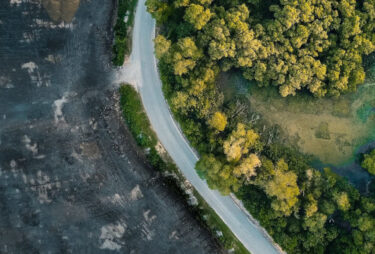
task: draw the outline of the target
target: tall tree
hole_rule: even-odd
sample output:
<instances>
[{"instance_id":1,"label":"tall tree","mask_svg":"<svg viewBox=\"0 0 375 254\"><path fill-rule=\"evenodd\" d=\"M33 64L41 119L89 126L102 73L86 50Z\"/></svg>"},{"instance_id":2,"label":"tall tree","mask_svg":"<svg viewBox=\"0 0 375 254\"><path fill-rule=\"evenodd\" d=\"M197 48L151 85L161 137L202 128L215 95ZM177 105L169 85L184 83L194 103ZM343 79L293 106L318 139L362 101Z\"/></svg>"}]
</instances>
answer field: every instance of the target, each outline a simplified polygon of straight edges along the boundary
<instances>
[{"instance_id":1,"label":"tall tree","mask_svg":"<svg viewBox=\"0 0 375 254\"><path fill-rule=\"evenodd\" d=\"M203 6L195 4L191 4L186 10L184 17L185 20L193 25L197 30L201 30L207 23L210 19L212 15L210 11L210 9L205 9Z\"/></svg>"},{"instance_id":2,"label":"tall tree","mask_svg":"<svg viewBox=\"0 0 375 254\"><path fill-rule=\"evenodd\" d=\"M228 161L236 161L240 160L242 156L248 153L256 144L259 138L259 136L256 132L251 129L247 129L244 124L239 123L236 128L231 134L228 139L224 142L223 147Z\"/></svg>"},{"instance_id":3,"label":"tall tree","mask_svg":"<svg viewBox=\"0 0 375 254\"><path fill-rule=\"evenodd\" d=\"M297 176L294 172L289 170L288 166L283 159L277 162L275 169L274 174L271 180L267 181L262 185L266 193L271 197L275 197L276 199L272 201L272 208L280 212L284 216L288 216L292 213L293 209L298 202L299 188L297 184Z\"/></svg>"}]
</instances>

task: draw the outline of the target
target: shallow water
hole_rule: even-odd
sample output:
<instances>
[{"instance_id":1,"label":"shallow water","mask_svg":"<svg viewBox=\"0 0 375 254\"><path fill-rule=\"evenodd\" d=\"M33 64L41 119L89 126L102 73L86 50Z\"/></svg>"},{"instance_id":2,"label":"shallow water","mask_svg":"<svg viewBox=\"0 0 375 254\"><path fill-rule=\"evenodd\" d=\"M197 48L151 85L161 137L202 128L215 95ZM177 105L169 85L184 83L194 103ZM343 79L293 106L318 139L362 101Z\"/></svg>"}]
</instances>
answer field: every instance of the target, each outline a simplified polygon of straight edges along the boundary
<instances>
[{"instance_id":1,"label":"shallow water","mask_svg":"<svg viewBox=\"0 0 375 254\"><path fill-rule=\"evenodd\" d=\"M375 139L375 82L373 78L375 73L375 64L368 68L366 83L358 87L357 92L336 98L326 98L318 99L306 94L282 98L276 88L260 88L244 79L241 75L237 73L226 75L224 83L231 84L223 89L227 100L239 93L248 97L251 111L260 115L270 125L278 125L281 131L280 139L287 144L294 146L303 153L312 155L317 159L315 165L320 167L331 166L335 171L357 183L365 181L369 178L368 174L358 166L358 154L370 149Z\"/></svg>"}]
</instances>

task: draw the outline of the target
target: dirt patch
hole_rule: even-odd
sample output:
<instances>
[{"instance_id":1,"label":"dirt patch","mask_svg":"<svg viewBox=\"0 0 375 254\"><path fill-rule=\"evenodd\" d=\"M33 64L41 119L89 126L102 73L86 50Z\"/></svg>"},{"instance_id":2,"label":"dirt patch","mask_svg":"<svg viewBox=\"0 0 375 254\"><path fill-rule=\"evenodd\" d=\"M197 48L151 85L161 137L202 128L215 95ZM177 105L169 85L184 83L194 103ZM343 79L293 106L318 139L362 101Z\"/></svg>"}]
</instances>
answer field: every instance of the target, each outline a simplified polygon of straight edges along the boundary
<instances>
[{"instance_id":1,"label":"dirt patch","mask_svg":"<svg viewBox=\"0 0 375 254\"><path fill-rule=\"evenodd\" d=\"M80 0L42 0L42 4L43 6L46 10L51 19L55 22L59 22L63 21L67 23L70 23L75 15L76 12L79 6Z\"/></svg>"},{"instance_id":2,"label":"dirt patch","mask_svg":"<svg viewBox=\"0 0 375 254\"><path fill-rule=\"evenodd\" d=\"M93 159L97 159L101 158L101 156L99 148L96 142L85 142L81 144L80 143L80 148L82 152L82 156L83 155L88 158Z\"/></svg>"}]
</instances>

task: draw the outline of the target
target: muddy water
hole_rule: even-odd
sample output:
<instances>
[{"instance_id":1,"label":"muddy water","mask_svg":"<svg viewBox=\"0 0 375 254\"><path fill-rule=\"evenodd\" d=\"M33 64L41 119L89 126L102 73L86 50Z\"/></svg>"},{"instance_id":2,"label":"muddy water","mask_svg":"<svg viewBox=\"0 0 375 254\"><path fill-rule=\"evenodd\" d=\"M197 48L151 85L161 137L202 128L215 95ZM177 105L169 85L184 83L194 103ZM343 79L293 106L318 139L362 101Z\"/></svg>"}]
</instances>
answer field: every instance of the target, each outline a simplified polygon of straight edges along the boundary
<instances>
[{"instance_id":1,"label":"muddy water","mask_svg":"<svg viewBox=\"0 0 375 254\"><path fill-rule=\"evenodd\" d=\"M0 253L199 253L221 253L207 231L202 229L186 208L180 197L176 196L165 186L161 176L148 166L123 123L116 99L111 62L112 25L111 21L114 1L106 0L82 1L74 15L77 1L67 5L62 1L59 7L55 1L50 1L49 11L55 22L49 17L40 0L0 0L0 6Z\"/></svg>"}]
</instances>

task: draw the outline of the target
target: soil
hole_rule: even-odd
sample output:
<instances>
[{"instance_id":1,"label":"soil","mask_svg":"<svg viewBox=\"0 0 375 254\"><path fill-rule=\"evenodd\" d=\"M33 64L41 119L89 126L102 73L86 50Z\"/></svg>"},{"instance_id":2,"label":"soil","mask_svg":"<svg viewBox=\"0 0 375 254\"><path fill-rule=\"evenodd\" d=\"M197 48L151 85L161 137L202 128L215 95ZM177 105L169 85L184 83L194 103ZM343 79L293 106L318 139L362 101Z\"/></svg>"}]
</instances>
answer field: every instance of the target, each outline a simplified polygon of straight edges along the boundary
<instances>
[{"instance_id":1,"label":"soil","mask_svg":"<svg viewBox=\"0 0 375 254\"><path fill-rule=\"evenodd\" d=\"M64 21L65 22L71 22L79 6L80 0L42 0L42 4L43 6L46 10L49 16L53 21L58 22Z\"/></svg>"},{"instance_id":2,"label":"soil","mask_svg":"<svg viewBox=\"0 0 375 254\"><path fill-rule=\"evenodd\" d=\"M117 87L112 83L114 74L111 63L113 1L92 0L82 1L71 23L53 23L39 1L12 1L0 1L0 52L2 64L0 68L0 229L0 253L107 253L115 251L125 253L221 253L220 249L209 233L193 218L181 197L174 194L164 182L159 174L149 167L126 127L119 111L116 96Z\"/></svg>"}]
</instances>

